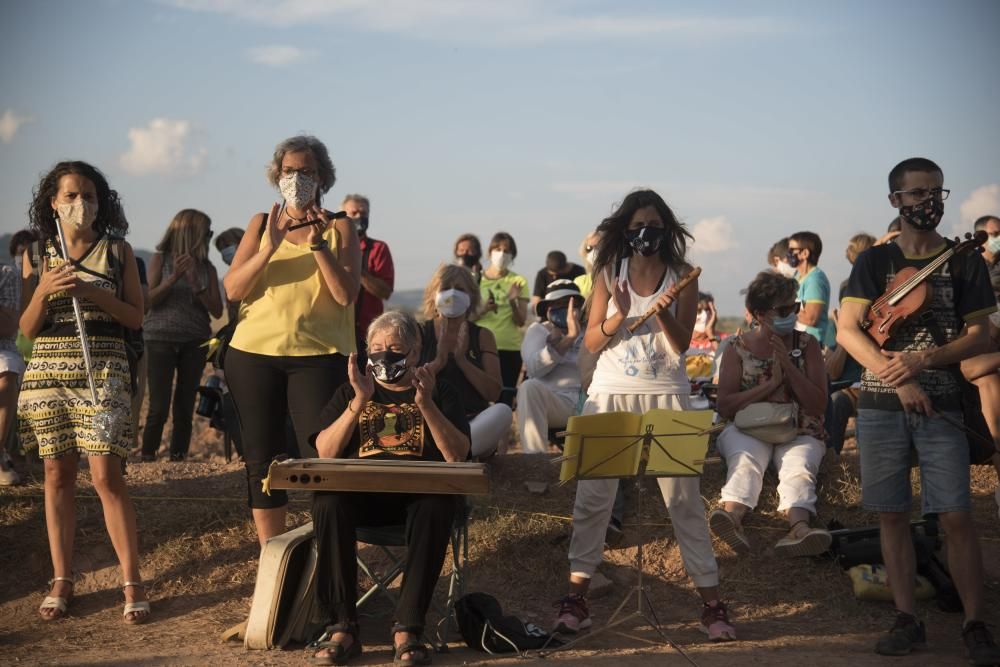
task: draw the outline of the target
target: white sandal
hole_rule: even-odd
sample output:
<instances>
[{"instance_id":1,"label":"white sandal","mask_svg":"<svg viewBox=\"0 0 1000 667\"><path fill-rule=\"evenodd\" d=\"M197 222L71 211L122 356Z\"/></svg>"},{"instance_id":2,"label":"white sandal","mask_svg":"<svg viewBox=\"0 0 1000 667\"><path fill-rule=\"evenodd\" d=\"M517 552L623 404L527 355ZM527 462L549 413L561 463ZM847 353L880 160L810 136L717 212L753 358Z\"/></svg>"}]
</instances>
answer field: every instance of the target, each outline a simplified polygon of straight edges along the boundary
<instances>
[{"instance_id":1,"label":"white sandal","mask_svg":"<svg viewBox=\"0 0 1000 667\"><path fill-rule=\"evenodd\" d=\"M57 620L63 618L67 615L68 604L72 598L72 590L67 598L51 596L46 596L39 608L39 614L43 620L50 621ZM68 582L72 588L76 584L71 577L54 577L47 582L50 587L57 581ZM47 609L54 609L58 611L58 614L47 614L41 613Z\"/></svg>"},{"instance_id":2,"label":"white sandal","mask_svg":"<svg viewBox=\"0 0 1000 667\"><path fill-rule=\"evenodd\" d=\"M149 600L135 602L126 602L123 614L125 624L136 625L145 623L149 618L151 610ZM146 588L145 584L140 581L127 581L122 586L123 590L128 587L139 587ZM131 618L128 614L134 614Z\"/></svg>"}]
</instances>

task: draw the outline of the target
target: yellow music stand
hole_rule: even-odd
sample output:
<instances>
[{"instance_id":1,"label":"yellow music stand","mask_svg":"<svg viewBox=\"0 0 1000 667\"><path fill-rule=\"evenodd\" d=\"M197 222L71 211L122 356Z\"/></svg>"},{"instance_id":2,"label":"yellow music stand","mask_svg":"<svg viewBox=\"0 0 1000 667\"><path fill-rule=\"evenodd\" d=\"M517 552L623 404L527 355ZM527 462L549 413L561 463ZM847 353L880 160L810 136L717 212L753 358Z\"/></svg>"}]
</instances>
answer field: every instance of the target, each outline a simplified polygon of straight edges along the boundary
<instances>
[{"instance_id":1,"label":"yellow music stand","mask_svg":"<svg viewBox=\"0 0 1000 667\"><path fill-rule=\"evenodd\" d=\"M718 460L705 458L709 435L721 427L712 427L713 411L677 411L654 409L642 415L624 412L571 417L568 422L563 456L555 460L561 464L560 485L575 480L598 479L634 479L636 487L637 581L604 626L554 649L560 651L635 618L642 618L657 632L665 643L674 649L692 665L697 664L665 634L657 618L643 579L643 523L642 506L643 482L646 477L692 477L701 475L704 464ZM634 594L638 600L634 611L621 615ZM669 439L670 445L666 447L661 440Z\"/></svg>"}]
</instances>

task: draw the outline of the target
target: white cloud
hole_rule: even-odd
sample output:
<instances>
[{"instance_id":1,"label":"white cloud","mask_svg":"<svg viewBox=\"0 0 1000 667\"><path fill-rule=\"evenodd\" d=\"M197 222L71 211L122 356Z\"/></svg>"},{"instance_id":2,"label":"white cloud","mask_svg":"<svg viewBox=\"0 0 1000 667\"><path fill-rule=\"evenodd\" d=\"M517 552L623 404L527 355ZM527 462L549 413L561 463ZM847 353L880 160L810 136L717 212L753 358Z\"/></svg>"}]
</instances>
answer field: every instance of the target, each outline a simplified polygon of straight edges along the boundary
<instances>
[{"instance_id":1,"label":"white cloud","mask_svg":"<svg viewBox=\"0 0 1000 667\"><path fill-rule=\"evenodd\" d=\"M270 45L247 49L247 56L251 62L271 67L285 67L306 61L314 56L315 52L301 49L287 45Z\"/></svg>"},{"instance_id":2,"label":"white cloud","mask_svg":"<svg viewBox=\"0 0 1000 667\"><path fill-rule=\"evenodd\" d=\"M123 168L130 173L138 175L156 173L165 174L176 173L181 171L196 172L201 168L207 151L203 148L194 148L189 146L191 127L188 121L163 118L155 118L144 128L130 128L128 134L131 146L128 152L120 155L120 162Z\"/></svg>"},{"instance_id":3,"label":"white cloud","mask_svg":"<svg viewBox=\"0 0 1000 667\"><path fill-rule=\"evenodd\" d=\"M287 27L296 25L337 22L373 31L503 43L536 43L558 39L591 40L611 40L668 35L683 40L720 39L743 35L748 36L776 34L790 30L789 24L768 17L696 16L676 16L654 11L635 13L616 11L614 15L591 12L583 5L547 0L392 0L270 0L168 0L174 6L184 10L215 13L266 25Z\"/></svg>"},{"instance_id":4,"label":"white cloud","mask_svg":"<svg viewBox=\"0 0 1000 667\"><path fill-rule=\"evenodd\" d=\"M974 190L960 206L960 212L963 232L971 232L974 221L984 215L1000 215L1000 184L993 184L980 187Z\"/></svg>"},{"instance_id":5,"label":"white cloud","mask_svg":"<svg viewBox=\"0 0 1000 667\"><path fill-rule=\"evenodd\" d=\"M695 239L692 245L692 252L700 254L710 254L723 252L736 246L733 239L734 230L732 225L727 220L725 216L714 217L701 219L692 226L690 230Z\"/></svg>"},{"instance_id":6,"label":"white cloud","mask_svg":"<svg viewBox=\"0 0 1000 667\"><path fill-rule=\"evenodd\" d=\"M22 125L33 122L33 117L29 116L21 116L17 114L11 109L7 109L0 118L0 139L5 143L11 143Z\"/></svg>"}]
</instances>

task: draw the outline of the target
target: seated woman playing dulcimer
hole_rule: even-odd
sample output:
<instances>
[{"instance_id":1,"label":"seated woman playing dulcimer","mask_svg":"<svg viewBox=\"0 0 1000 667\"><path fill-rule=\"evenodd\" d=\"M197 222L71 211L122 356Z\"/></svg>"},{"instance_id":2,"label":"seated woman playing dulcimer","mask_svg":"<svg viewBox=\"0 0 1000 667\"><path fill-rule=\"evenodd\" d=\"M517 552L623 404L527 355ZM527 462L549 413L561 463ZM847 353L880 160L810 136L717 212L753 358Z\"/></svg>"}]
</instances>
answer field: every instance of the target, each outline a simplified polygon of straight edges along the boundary
<instances>
[{"instance_id":1,"label":"seated woman playing dulcimer","mask_svg":"<svg viewBox=\"0 0 1000 667\"><path fill-rule=\"evenodd\" d=\"M372 322L367 332L368 366L359 371L353 354L349 366L349 381L338 389L320 416L320 423L329 425L312 438L320 457L465 462L470 452L469 428L461 399L450 385L437 379L426 366L417 367L422 339L417 321L408 314L393 311L385 313ZM356 526L397 525L405 521L407 558L393 628L396 665L423 665L431 663L429 649L418 640L446 552L456 508L454 496L432 494L315 492L312 509L318 552L317 596L333 622L313 659L314 664L341 665L362 654L356 610L357 591Z\"/></svg>"}]
</instances>

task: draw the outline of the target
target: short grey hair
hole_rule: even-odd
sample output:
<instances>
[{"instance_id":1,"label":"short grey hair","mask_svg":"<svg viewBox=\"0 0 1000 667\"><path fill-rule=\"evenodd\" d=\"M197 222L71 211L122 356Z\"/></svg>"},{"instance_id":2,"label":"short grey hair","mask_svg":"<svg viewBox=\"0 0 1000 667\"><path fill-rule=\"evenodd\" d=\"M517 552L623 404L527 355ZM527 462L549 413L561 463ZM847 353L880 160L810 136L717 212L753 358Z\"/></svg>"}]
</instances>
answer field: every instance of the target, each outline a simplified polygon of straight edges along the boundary
<instances>
[{"instance_id":1,"label":"short grey hair","mask_svg":"<svg viewBox=\"0 0 1000 667\"><path fill-rule=\"evenodd\" d=\"M402 311L387 311L372 321L367 330L366 337L366 343L370 344L374 335L385 330L393 330L402 340L409 351L422 344L422 336L419 324L413 315Z\"/></svg>"},{"instance_id":2,"label":"short grey hair","mask_svg":"<svg viewBox=\"0 0 1000 667\"><path fill-rule=\"evenodd\" d=\"M369 212L371 208L369 198L361 194L352 193L345 196L342 201L342 205L352 202L363 205Z\"/></svg>"},{"instance_id":3,"label":"short grey hair","mask_svg":"<svg viewBox=\"0 0 1000 667\"><path fill-rule=\"evenodd\" d=\"M309 152L313 155L317 165L320 193L326 193L331 189L336 180L336 172L328 151L325 145L314 136L306 135L299 135L284 140L276 146L272 159L266 170L267 179L276 188L281 177L281 165L285 154L297 152Z\"/></svg>"}]
</instances>

